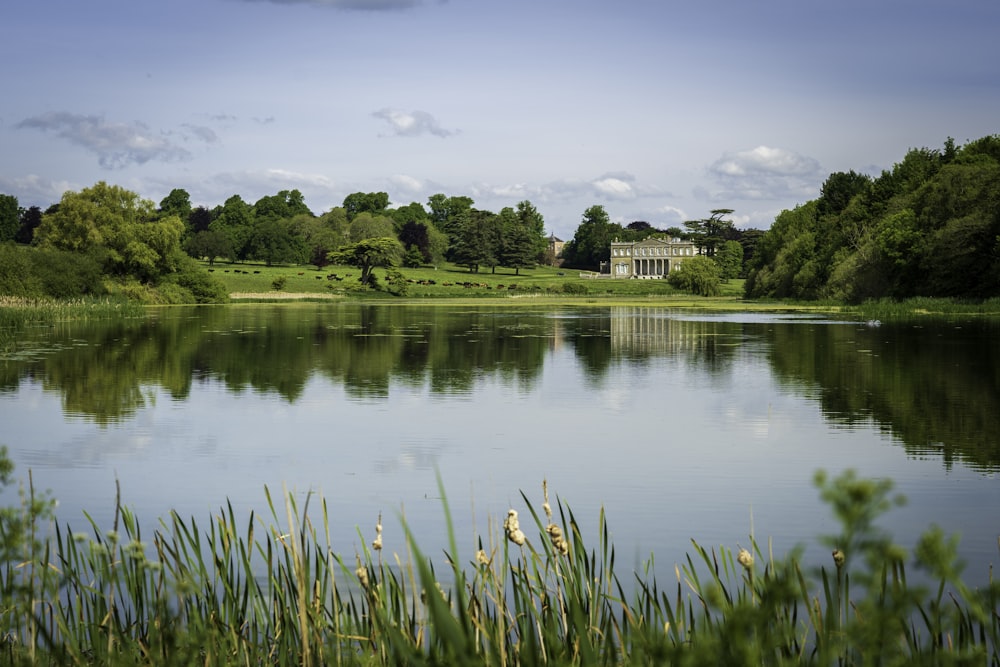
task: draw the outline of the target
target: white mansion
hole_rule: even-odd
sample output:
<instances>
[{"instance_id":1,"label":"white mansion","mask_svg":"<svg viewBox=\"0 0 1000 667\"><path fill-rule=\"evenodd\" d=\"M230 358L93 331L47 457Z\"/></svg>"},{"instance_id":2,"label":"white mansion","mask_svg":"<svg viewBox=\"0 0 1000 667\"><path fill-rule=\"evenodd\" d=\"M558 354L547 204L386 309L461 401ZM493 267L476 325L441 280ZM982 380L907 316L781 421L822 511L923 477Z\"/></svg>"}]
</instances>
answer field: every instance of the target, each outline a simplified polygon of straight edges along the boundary
<instances>
[{"instance_id":1,"label":"white mansion","mask_svg":"<svg viewBox=\"0 0 1000 667\"><path fill-rule=\"evenodd\" d=\"M698 250L692 242L676 238L670 239L651 237L639 241L631 242L613 241L611 245L610 270L611 278L638 278L643 279L664 278L672 271L678 269L686 257L690 257L699 254Z\"/></svg>"}]
</instances>

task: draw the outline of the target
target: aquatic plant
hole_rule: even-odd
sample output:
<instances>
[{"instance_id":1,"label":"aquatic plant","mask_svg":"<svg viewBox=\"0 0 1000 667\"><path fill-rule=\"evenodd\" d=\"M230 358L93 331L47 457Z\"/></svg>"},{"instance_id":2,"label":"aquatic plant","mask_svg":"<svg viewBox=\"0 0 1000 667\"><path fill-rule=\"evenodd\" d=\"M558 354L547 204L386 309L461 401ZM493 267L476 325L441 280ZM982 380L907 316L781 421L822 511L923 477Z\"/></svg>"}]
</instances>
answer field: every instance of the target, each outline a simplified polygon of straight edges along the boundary
<instances>
[{"instance_id":1,"label":"aquatic plant","mask_svg":"<svg viewBox=\"0 0 1000 667\"><path fill-rule=\"evenodd\" d=\"M370 550L367 539L349 561L336 551L330 537L327 502L310 494L302 505L287 491L280 504L265 490L270 515L241 521L228 503L205 525L173 513L146 539L134 514L118 500L112 531L101 530L93 520L86 534L58 525L50 541L38 537L51 509L29 484L18 506L2 515L4 560L0 567L2 656L10 664L396 665L401 664L568 665L617 664L1000 664L1000 587L993 581L978 591L963 584L953 539L930 527L909 556L876 523L894 502L889 481L861 479L849 471L832 479L817 474L816 485L840 524L840 532L820 539L832 546L832 567L805 568L798 549L781 558L763 552L753 534L747 547L707 549L694 541L684 564L675 567L676 580L661 588L650 560L620 580L606 515L596 517L596 546L587 547L578 519L561 499L551 504L544 484L541 514L524 492L522 513L512 508L503 523L474 538L472 560L463 563L446 498L441 512L449 530L443 569L423 554L403 517L403 539L392 540L378 517ZM929 589L906 580L907 558L935 585ZM532 517L534 539L524 532L518 514Z\"/></svg>"}]
</instances>

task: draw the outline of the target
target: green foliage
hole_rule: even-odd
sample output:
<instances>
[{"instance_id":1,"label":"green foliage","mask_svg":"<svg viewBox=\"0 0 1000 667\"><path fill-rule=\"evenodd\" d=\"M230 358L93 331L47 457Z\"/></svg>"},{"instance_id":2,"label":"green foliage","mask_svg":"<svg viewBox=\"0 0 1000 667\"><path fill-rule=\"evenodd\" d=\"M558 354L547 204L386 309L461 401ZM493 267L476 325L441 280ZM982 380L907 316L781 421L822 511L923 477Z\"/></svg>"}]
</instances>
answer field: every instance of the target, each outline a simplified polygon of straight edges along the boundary
<instances>
[{"instance_id":1,"label":"green foliage","mask_svg":"<svg viewBox=\"0 0 1000 667\"><path fill-rule=\"evenodd\" d=\"M363 285L373 287L377 286L377 279L374 274L374 269L378 267L389 268L397 266L403 254L402 246L393 236L367 239L342 247L330 254L331 262L357 267L362 270L358 281Z\"/></svg>"},{"instance_id":2,"label":"green foliage","mask_svg":"<svg viewBox=\"0 0 1000 667\"><path fill-rule=\"evenodd\" d=\"M710 257L714 257L718 248L734 230L733 222L725 217L733 213L733 209L716 209L711 211L710 217L705 219L689 221L683 223L688 231L688 235L702 253Z\"/></svg>"},{"instance_id":3,"label":"green foliage","mask_svg":"<svg viewBox=\"0 0 1000 667\"><path fill-rule=\"evenodd\" d=\"M598 269L601 263L610 260L610 247L613 240L623 234L623 228L618 223L611 223L608 214L602 206L596 205L586 210L572 240L568 241L563 251L564 260L566 265L582 268Z\"/></svg>"},{"instance_id":4,"label":"green foliage","mask_svg":"<svg viewBox=\"0 0 1000 667\"><path fill-rule=\"evenodd\" d=\"M21 210L19 206L17 198L11 195L0 194L0 244L14 240L20 228Z\"/></svg>"},{"instance_id":5,"label":"green foliage","mask_svg":"<svg viewBox=\"0 0 1000 667\"><path fill-rule=\"evenodd\" d=\"M282 291L285 287L287 283L287 276L277 276L272 280L271 284L271 288L276 291Z\"/></svg>"},{"instance_id":6,"label":"green foliage","mask_svg":"<svg viewBox=\"0 0 1000 667\"><path fill-rule=\"evenodd\" d=\"M228 290L222 281L205 271L194 260L187 260L182 262L177 272L171 275L169 281L181 287L186 292L181 294L181 300L174 303L196 303L200 304L219 303L225 303L229 301Z\"/></svg>"},{"instance_id":7,"label":"green foliage","mask_svg":"<svg viewBox=\"0 0 1000 667\"><path fill-rule=\"evenodd\" d=\"M153 283L174 270L181 252L180 239L184 229L184 223L175 216L159 219L152 203L120 187L101 182L78 193L68 192L64 194L57 210L46 214L35 234L39 246L84 253L99 252L103 255L105 272L122 277L131 277L145 283Z\"/></svg>"},{"instance_id":8,"label":"green foliage","mask_svg":"<svg viewBox=\"0 0 1000 667\"><path fill-rule=\"evenodd\" d=\"M725 241L717 251L714 259L719 266L721 279L727 281L739 277L742 271L744 248L738 241Z\"/></svg>"},{"instance_id":9,"label":"green foliage","mask_svg":"<svg viewBox=\"0 0 1000 667\"><path fill-rule=\"evenodd\" d=\"M701 296L718 296L721 292L720 286L721 278L721 270L718 264L711 258L701 255L697 255L684 260L679 269L671 272L668 278L668 283L675 288Z\"/></svg>"},{"instance_id":10,"label":"green foliage","mask_svg":"<svg viewBox=\"0 0 1000 667\"><path fill-rule=\"evenodd\" d=\"M18 505L0 514L5 558L0 564L4 604L0 618L10 664L170 664L393 665L397 664L598 665L750 665L991 664L1000 660L1000 585L972 591L962 583L955 538L932 526L913 550L914 564L938 584L932 592L906 581L904 554L875 523L891 504L891 484L847 473L832 479L817 475L819 491L840 524L830 565L818 567L812 575L802 569L799 548L779 560L762 552L752 534L748 547L707 549L695 542L674 583L660 588L649 562L630 575L629 593L616 571L616 553L603 509L591 531L583 528L568 504L551 501L544 481L540 509L524 494L503 520L503 533L472 537L473 557L462 557L442 483L438 482L448 534L445 572L438 574L404 520L398 542L378 518L372 546L362 533L353 558L345 558L331 541L327 503L311 494L302 505L292 493L278 506L265 487L268 515L241 520L229 503L205 524L171 513L145 542L136 517L118 498L111 532L91 524L87 533L56 526L52 540L42 540L40 527L51 520L51 501L28 488ZM408 557L383 558L384 548ZM595 543L585 544L584 533L596 534Z\"/></svg>"},{"instance_id":11,"label":"green foliage","mask_svg":"<svg viewBox=\"0 0 1000 667\"><path fill-rule=\"evenodd\" d=\"M917 296L988 297L1000 293L1000 161L996 147L1000 142L996 137L987 137L957 148L949 138L943 150L913 149L900 162L874 179L853 172L832 174L824 184L820 198L794 210L782 212L760 242L749 271L746 285L748 297L815 299L832 297L855 302L886 297L901 299Z\"/></svg>"},{"instance_id":12,"label":"green foliage","mask_svg":"<svg viewBox=\"0 0 1000 667\"><path fill-rule=\"evenodd\" d=\"M48 248L19 247L8 243L0 245L0 293L7 295L34 298L46 298L68 299L105 294L102 278L101 263L93 254L83 254Z\"/></svg>"}]
</instances>

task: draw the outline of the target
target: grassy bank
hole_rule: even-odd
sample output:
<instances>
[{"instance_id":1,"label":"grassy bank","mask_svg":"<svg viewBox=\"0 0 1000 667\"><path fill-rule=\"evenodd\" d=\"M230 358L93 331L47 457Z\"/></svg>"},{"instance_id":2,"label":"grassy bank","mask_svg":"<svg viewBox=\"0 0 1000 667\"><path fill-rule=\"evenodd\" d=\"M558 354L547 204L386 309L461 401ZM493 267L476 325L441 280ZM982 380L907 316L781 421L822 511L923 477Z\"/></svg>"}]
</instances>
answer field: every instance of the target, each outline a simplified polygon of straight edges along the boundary
<instances>
[{"instance_id":1,"label":"grassy bank","mask_svg":"<svg viewBox=\"0 0 1000 667\"><path fill-rule=\"evenodd\" d=\"M404 268L400 270L406 282L406 296L413 298L502 298L532 295L564 295L602 297L649 297L690 296L676 290L662 280L615 280L576 270L541 266L515 273L512 269L497 269L494 274L486 270L474 274L466 268L445 264L437 268ZM329 266L319 270L312 266L268 266L253 264L216 264L207 269L224 282L231 294L291 293L305 295L374 296L371 291L361 291L357 281L359 270L353 267ZM723 285L723 297L733 299L742 295L742 281L731 281ZM376 270L380 282L384 279L385 270ZM275 281L279 281L281 289L274 289Z\"/></svg>"},{"instance_id":2,"label":"grassy bank","mask_svg":"<svg viewBox=\"0 0 1000 667\"><path fill-rule=\"evenodd\" d=\"M136 517L120 504L112 532L94 525L80 534L60 527L51 541L41 539L47 503L28 488L21 507L4 514L0 653L8 664L414 665L779 664L853 665L1000 664L1000 586L971 591L959 577L954 539L930 528L912 554L903 553L875 523L891 504L891 484L844 475L834 479L817 476L818 490L840 523L840 533L823 539L833 551L829 564L808 570L795 553L777 559L749 536L745 547L707 549L696 543L671 582L660 584L650 570L619 572L605 516L596 517L596 544L585 545L577 519L563 501L550 501L547 487L533 501L527 496L487 533L459 546L453 530L443 556L425 557L413 535L384 532L380 516L373 531L360 533L362 551L344 554L331 541L326 503L312 496L300 507L291 493L279 504L268 495L269 515L239 522L229 506L203 525L171 514L152 536L141 536ZM936 583L928 589L908 582L905 564L910 561ZM451 524L446 500L441 518Z\"/></svg>"}]
</instances>

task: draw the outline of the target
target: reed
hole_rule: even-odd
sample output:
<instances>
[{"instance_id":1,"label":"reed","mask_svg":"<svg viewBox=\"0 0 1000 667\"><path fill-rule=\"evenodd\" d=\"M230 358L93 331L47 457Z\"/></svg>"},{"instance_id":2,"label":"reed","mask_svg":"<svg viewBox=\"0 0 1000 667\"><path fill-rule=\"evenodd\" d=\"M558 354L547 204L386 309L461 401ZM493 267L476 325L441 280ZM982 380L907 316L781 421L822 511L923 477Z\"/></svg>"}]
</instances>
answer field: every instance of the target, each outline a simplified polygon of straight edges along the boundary
<instances>
[{"instance_id":1,"label":"reed","mask_svg":"<svg viewBox=\"0 0 1000 667\"><path fill-rule=\"evenodd\" d=\"M552 504L544 483L541 510L522 492L523 506L472 540L473 557L463 563L446 499L442 514L449 527L445 566L439 573L402 517L405 538L390 558L380 518L355 555L338 554L330 538L327 503L311 494L301 503L285 490L280 503L266 490L268 514L240 521L228 503L205 524L171 513L148 538L119 497L113 529L105 533L92 520L85 534L56 526L52 540L38 538L49 508L29 485L19 505L3 514L1 653L8 664L133 665L329 665L473 664L494 665L785 664L1000 664L1000 588L992 581L982 590L969 589L961 580L954 539L931 527L914 550L912 561L934 585L926 589L907 580L903 553L874 521L892 505L891 484L845 474L833 479L817 476L818 490L840 522L841 532L821 538L833 547L830 565L808 570L796 550L778 559L750 536L747 546L706 548L696 542L671 583L660 586L652 561L620 580L606 515L597 516L595 544L587 546L578 519L561 499Z\"/></svg>"}]
</instances>

